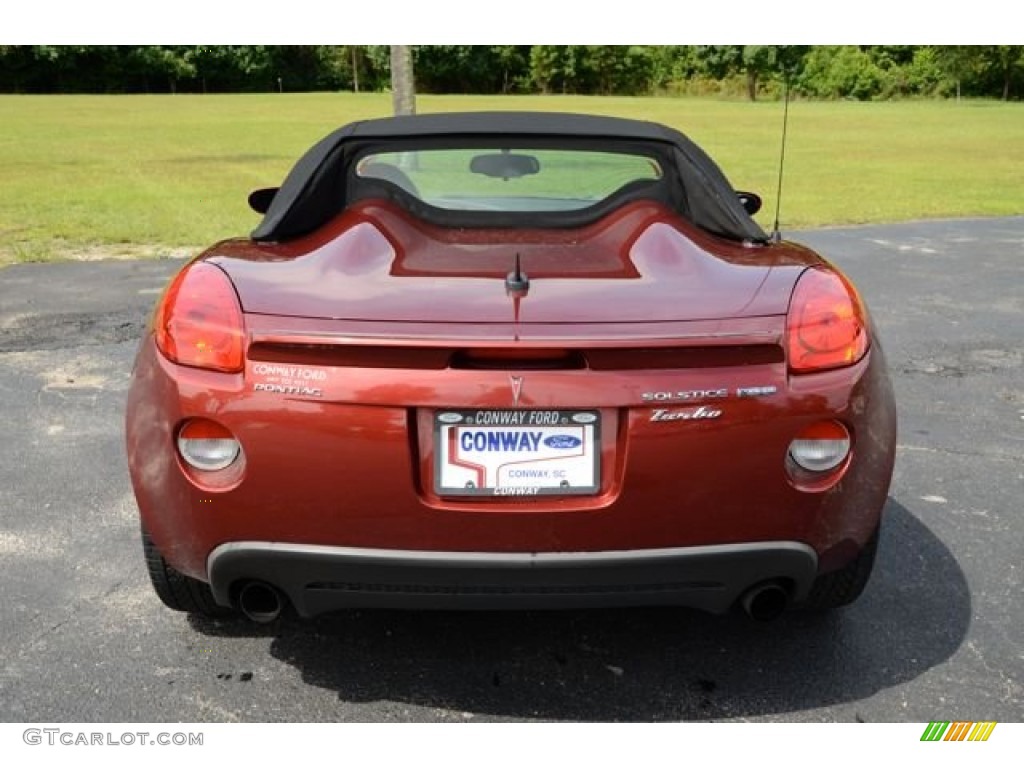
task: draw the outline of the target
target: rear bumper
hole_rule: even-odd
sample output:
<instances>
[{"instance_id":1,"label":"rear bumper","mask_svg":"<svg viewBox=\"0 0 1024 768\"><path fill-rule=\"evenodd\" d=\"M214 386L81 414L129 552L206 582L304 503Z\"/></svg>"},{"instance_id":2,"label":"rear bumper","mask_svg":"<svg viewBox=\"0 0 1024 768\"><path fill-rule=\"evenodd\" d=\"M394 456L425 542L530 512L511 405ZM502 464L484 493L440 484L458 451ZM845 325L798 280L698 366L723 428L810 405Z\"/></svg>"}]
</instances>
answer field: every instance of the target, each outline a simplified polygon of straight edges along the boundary
<instances>
[{"instance_id":1,"label":"rear bumper","mask_svg":"<svg viewBox=\"0 0 1024 768\"><path fill-rule=\"evenodd\" d=\"M663 549L582 553L481 553L386 550L265 542L231 542L217 547L208 558L208 573L215 598L221 605L230 605L241 584L254 580L270 583L285 594L301 617L348 608L438 609L486 610L507 609L559 609L623 606L679 605L719 613L727 611L747 589L764 581L775 581L787 588L793 601L805 597L817 573L818 559L813 549L801 543L781 541Z\"/></svg>"}]
</instances>

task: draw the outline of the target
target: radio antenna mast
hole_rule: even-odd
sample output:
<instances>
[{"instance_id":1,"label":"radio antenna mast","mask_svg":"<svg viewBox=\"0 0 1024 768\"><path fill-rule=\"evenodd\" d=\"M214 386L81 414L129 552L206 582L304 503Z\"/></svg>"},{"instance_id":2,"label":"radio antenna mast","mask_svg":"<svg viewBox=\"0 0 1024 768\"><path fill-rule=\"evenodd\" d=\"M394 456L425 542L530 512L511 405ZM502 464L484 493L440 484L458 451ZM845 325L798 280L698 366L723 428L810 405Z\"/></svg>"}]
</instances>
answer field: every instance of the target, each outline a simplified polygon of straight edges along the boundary
<instances>
[{"instance_id":1,"label":"radio antenna mast","mask_svg":"<svg viewBox=\"0 0 1024 768\"><path fill-rule=\"evenodd\" d=\"M780 155L777 190L775 216L771 238L773 242L781 242L781 236L779 224L783 178L788 120L789 92L789 78L788 73L784 75L784 108L782 137Z\"/></svg>"}]
</instances>

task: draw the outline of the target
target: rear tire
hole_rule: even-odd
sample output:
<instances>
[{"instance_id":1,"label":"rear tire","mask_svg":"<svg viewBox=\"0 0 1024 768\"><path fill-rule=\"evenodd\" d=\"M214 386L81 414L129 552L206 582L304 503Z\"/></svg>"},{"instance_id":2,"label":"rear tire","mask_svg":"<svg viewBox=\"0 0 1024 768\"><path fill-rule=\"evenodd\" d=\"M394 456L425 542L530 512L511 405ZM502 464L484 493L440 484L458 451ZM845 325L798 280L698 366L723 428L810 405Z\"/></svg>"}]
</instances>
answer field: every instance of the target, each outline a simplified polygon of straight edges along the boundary
<instances>
[{"instance_id":1,"label":"rear tire","mask_svg":"<svg viewBox=\"0 0 1024 768\"><path fill-rule=\"evenodd\" d=\"M150 579L155 592L162 602L171 609L212 618L223 618L235 615L233 610L217 604L209 584L182 574L169 565L160 553L147 532L143 528L142 533L143 551Z\"/></svg>"},{"instance_id":2,"label":"rear tire","mask_svg":"<svg viewBox=\"0 0 1024 768\"><path fill-rule=\"evenodd\" d=\"M816 579L807 597L799 607L812 611L827 611L852 603L860 596L867 584L873 569L879 538L879 529L877 529L859 553L848 565L836 571L820 575Z\"/></svg>"}]
</instances>

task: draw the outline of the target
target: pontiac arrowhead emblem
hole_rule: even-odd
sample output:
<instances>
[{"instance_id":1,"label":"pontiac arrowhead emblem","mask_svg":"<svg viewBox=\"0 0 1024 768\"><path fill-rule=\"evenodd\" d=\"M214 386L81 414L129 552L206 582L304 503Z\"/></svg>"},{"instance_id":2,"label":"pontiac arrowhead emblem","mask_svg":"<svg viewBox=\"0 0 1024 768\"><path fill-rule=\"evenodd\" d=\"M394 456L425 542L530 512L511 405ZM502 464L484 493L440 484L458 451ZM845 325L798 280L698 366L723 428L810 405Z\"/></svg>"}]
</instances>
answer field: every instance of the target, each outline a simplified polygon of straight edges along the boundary
<instances>
[{"instance_id":1,"label":"pontiac arrowhead emblem","mask_svg":"<svg viewBox=\"0 0 1024 768\"><path fill-rule=\"evenodd\" d=\"M509 377L513 398L513 407L519 407L521 393L523 381L523 377L519 376L511 375Z\"/></svg>"}]
</instances>

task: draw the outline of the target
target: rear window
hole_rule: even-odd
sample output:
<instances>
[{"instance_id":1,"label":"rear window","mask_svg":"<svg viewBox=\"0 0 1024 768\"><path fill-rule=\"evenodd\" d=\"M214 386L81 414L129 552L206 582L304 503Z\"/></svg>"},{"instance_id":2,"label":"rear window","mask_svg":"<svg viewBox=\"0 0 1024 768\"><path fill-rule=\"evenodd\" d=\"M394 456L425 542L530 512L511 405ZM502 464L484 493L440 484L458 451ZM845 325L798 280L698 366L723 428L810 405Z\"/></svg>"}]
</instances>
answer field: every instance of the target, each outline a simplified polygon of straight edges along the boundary
<instances>
[{"instance_id":1,"label":"rear window","mask_svg":"<svg viewBox=\"0 0 1024 768\"><path fill-rule=\"evenodd\" d=\"M379 152L363 156L355 166L356 180L382 180L396 186L412 197L437 209L456 212L530 213L575 211L589 208L620 195L654 186L664 175L658 160L648 155L590 150L501 147L492 149L426 149L402 152Z\"/></svg>"}]
</instances>

